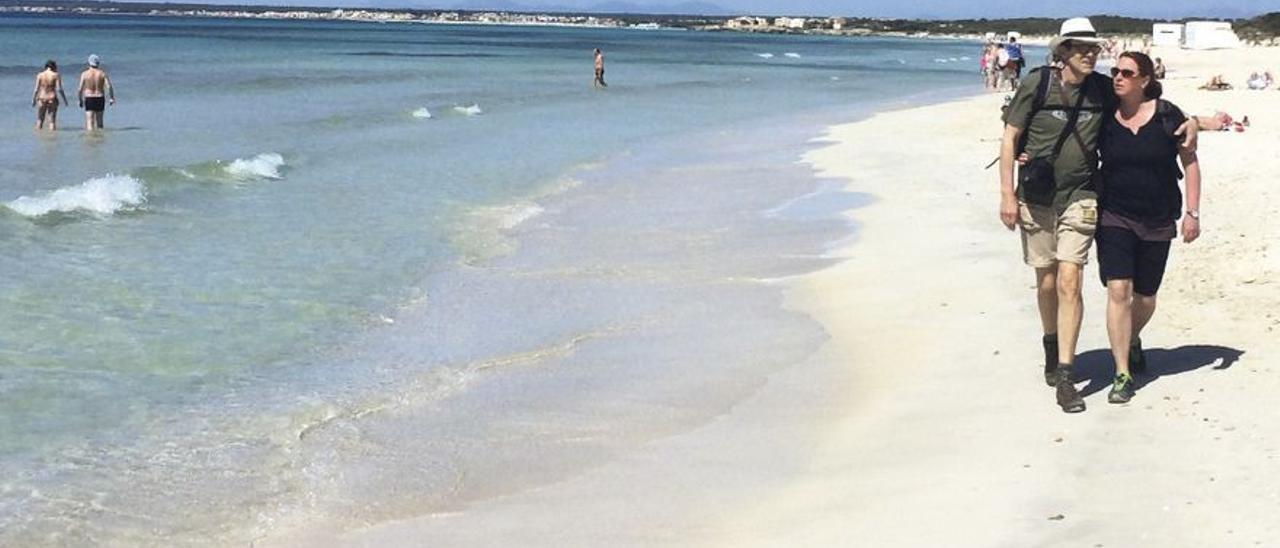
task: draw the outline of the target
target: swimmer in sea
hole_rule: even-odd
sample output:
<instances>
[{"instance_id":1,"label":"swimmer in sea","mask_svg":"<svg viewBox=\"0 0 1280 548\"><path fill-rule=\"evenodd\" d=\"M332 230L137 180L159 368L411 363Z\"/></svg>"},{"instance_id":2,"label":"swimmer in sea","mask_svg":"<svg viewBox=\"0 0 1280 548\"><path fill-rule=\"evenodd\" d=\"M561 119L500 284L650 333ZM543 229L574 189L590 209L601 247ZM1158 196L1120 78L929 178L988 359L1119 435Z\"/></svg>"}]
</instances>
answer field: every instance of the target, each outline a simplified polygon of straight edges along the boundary
<instances>
[{"instance_id":1,"label":"swimmer in sea","mask_svg":"<svg viewBox=\"0 0 1280 548\"><path fill-rule=\"evenodd\" d=\"M32 106L37 108L37 118L36 129L40 130L44 128L46 117L49 121L50 130L57 131L57 112L59 107L58 94L61 94L63 104L69 103L66 97L61 77L57 70L56 61L48 60L43 71L37 74L35 81L35 87L33 91Z\"/></svg>"},{"instance_id":2,"label":"swimmer in sea","mask_svg":"<svg viewBox=\"0 0 1280 548\"><path fill-rule=\"evenodd\" d=\"M115 104L114 87L106 73L99 68L100 59L96 54L89 56L87 62L88 68L81 73L77 93L80 105L85 110L86 118L86 131L103 128L103 113L108 100L111 105Z\"/></svg>"},{"instance_id":3,"label":"swimmer in sea","mask_svg":"<svg viewBox=\"0 0 1280 548\"><path fill-rule=\"evenodd\" d=\"M598 47L594 51L594 69L595 77L592 85L596 88L608 87L604 80L604 56L602 52Z\"/></svg>"}]
</instances>

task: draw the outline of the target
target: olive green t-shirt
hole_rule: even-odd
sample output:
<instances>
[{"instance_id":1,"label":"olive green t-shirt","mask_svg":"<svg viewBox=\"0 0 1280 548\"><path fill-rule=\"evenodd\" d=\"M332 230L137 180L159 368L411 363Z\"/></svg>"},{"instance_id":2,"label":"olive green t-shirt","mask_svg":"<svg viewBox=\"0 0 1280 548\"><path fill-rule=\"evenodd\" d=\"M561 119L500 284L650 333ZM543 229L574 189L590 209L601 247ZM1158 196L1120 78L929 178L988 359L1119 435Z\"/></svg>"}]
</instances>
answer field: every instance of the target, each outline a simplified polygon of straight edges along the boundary
<instances>
[{"instance_id":1,"label":"olive green t-shirt","mask_svg":"<svg viewBox=\"0 0 1280 548\"><path fill-rule=\"evenodd\" d=\"M1075 127L1081 139L1068 135L1059 155L1053 163L1056 187L1053 202L1054 209L1061 211L1078 200L1097 197L1093 178L1097 170L1097 142L1105 115L1113 111L1116 102L1111 79L1099 73L1091 73L1081 85L1063 87L1058 70L1041 69L1035 71L1022 81L1004 115L1004 122L1028 132L1026 151L1030 158L1049 157L1083 89L1086 95ZM1053 78L1045 96L1043 108L1034 115L1027 129L1027 116L1032 109L1036 90L1045 76ZM1017 192L1019 200L1025 198L1020 187ZM1080 141L1086 146L1088 150L1081 150Z\"/></svg>"}]
</instances>

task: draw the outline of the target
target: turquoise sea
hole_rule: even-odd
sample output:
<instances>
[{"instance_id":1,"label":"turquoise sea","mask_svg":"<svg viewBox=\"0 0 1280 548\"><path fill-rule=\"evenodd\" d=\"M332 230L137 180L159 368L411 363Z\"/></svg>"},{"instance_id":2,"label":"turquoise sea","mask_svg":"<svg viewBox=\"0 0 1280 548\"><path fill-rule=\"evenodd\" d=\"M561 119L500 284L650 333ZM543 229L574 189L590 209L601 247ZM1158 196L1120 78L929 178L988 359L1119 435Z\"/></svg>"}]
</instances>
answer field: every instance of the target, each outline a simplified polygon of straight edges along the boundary
<instances>
[{"instance_id":1,"label":"turquoise sea","mask_svg":"<svg viewBox=\"0 0 1280 548\"><path fill-rule=\"evenodd\" d=\"M796 364L827 338L816 322L783 307L780 280L832 264L829 248L855 232L840 213L868 200L820 179L798 159L825 127L885 109L978 92L977 44L957 41L783 36L615 29L0 15L0 208L0 546L240 544L318 519L355 525L444 510L557 481L651 440L702 425L754 392L769 373ZM36 134L28 102L34 75L48 57L57 60L73 101L77 75L89 53L99 54L118 91L102 134L85 134L80 110L63 107L57 134ZM608 90L592 90L591 51L606 51Z\"/></svg>"}]
</instances>

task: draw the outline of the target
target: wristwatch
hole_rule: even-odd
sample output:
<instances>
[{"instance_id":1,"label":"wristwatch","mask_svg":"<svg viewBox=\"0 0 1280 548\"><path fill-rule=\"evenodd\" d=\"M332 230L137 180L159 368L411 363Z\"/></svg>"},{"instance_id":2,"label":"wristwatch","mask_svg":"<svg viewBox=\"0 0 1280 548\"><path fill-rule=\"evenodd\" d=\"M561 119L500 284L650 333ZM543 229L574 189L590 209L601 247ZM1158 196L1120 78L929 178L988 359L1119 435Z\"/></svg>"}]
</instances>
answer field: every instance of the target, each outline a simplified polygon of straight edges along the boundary
<instances>
[{"instance_id":1,"label":"wristwatch","mask_svg":"<svg viewBox=\"0 0 1280 548\"><path fill-rule=\"evenodd\" d=\"M1192 209L1188 209L1186 212L1187 215L1192 218L1198 220L1200 219L1200 214L1198 210Z\"/></svg>"}]
</instances>

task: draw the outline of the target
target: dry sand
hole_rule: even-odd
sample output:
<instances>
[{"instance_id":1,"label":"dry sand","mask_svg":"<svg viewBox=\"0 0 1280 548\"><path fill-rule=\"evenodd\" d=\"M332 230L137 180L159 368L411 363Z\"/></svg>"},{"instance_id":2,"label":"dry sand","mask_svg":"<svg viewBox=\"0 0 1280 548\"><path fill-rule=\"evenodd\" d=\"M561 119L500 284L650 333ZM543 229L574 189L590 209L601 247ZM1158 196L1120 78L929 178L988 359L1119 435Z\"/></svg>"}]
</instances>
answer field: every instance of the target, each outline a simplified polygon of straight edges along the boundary
<instances>
[{"instance_id":1,"label":"dry sand","mask_svg":"<svg viewBox=\"0 0 1280 548\"><path fill-rule=\"evenodd\" d=\"M998 173L980 169L998 151L1000 95L887 114L832 130L833 144L809 157L826 175L849 179L851 189L874 192L881 201L851 214L863 225L850 261L810 277L796 294L827 326L855 369L850 405L814 458L814 473L780 497L766 497L753 519L774 524L768 536L741 535L728 544L903 546L1280 546L1280 375L1276 362L1280 345L1280 196L1275 175L1280 172L1280 91L1196 91L1215 72L1240 85L1252 70L1280 67L1280 51L1273 48L1210 52L1156 51L1171 68L1166 96L1191 113L1248 114L1253 126L1243 133L1203 132L1199 146L1204 182L1202 237L1192 244L1175 243L1157 314L1144 335L1152 373L1130 405L1106 404L1111 367L1104 324L1105 295L1093 264L1086 270L1086 310L1078 366L1091 380L1086 389L1089 410L1081 415L1062 414L1040 376L1039 326L1030 269L1021 264L1018 238L997 222Z\"/></svg>"},{"instance_id":2,"label":"dry sand","mask_svg":"<svg viewBox=\"0 0 1280 548\"><path fill-rule=\"evenodd\" d=\"M1254 122L1245 133L1202 133L1199 150L1204 173L1203 238L1192 244L1175 243L1157 315L1145 334L1152 373L1129 405L1106 404L1111 366L1104 326L1104 295L1093 265L1086 271L1086 309L1078 366L1089 379L1086 413L1062 414L1043 380L1031 270L1021 264L1018 237L998 223L998 173L981 169L998 150L1000 94L888 113L830 130L827 143L806 158L823 176L844 178L849 190L875 194L875 204L849 212L858 225L858 238L841 252L849 261L789 283L791 302L823 322L833 339L815 357L773 377L757 396L699 430L651 444L637 453L564 482L477 505L457 514L428 516L340 534L316 531L306 544L474 546L1105 546L1279 546L1280 540L1280 375L1276 360L1280 353L1280 207L1280 91L1202 92L1193 89L1216 72L1239 84L1255 66L1280 70L1280 49L1254 49L1224 52L1157 51L1170 67L1169 98L1195 114L1221 109Z\"/></svg>"}]
</instances>

